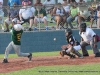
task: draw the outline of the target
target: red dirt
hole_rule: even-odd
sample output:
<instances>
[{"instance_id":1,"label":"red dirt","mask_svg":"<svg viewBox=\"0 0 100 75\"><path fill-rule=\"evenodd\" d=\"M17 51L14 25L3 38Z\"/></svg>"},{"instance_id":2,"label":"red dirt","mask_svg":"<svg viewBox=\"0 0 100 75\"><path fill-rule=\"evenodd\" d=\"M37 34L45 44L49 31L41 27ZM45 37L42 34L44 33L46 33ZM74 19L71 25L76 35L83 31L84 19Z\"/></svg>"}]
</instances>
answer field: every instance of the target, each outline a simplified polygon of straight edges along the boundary
<instances>
[{"instance_id":1,"label":"red dirt","mask_svg":"<svg viewBox=\"0 0 100 75\"><path fill-rule=\"evenodd\" d=\"M92 55L88 57L84 57L83 59L78 58L72 59L68 59L68 57L67 56L63 57L57 56L50 56L46 57L48 56L44 57L33 57L32 61L31 62L27 61L27 58L18 58L14 59L13 57L13 59L9 58L9 63L3 64L4 63L0 63L0 73L8 73L14 71L23 70L24 69L33 68L39 66L45 66L60 65L78 65L87 64L92 63L90 64L95 63L100 63L100 57L95 58L94 55ZM0 59L1 62L3 59Z\"/></svg>"}]
</instances>

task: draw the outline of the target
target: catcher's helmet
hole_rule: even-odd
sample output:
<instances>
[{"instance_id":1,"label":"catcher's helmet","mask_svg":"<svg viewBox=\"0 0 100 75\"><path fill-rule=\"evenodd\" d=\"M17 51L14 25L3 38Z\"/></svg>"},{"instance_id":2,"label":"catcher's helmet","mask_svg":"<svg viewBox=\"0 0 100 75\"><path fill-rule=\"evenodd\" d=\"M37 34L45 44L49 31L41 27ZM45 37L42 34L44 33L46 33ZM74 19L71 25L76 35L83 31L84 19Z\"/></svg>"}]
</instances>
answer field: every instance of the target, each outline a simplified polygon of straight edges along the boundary
<instances>
[{"instance_id":1,"label":"catcher's helmet","mask_svg":"<svg viewBox=\"0 0 100 75\"><path fill-rule=\"evenodd\" d=\"M66 37L70 36L72 34L72 30L68 28L67 29L65 32L66 32Z\"/></svg>"},{"instance_id":2,"label":"catcher's helmet","mask_svg":"<svg viewBox=\"0 0 100 75\"><path fill-rule=\"evenodd\" d=\"M72 30L69 28L67 28L66 32L69 32L67 33L72 34Z\"/></svg>"},{"instance_id":3,"label":"catcher's helmet","mask_svg":"<svg viewBox=\"0 0 100 75\"><path fill-rule=\"evenodd\" d=\"M86 23L81 23L79 27L80 27L80 31L84 32L85 31L87 26L86 27Z\"/></svg>"}]
</instances>

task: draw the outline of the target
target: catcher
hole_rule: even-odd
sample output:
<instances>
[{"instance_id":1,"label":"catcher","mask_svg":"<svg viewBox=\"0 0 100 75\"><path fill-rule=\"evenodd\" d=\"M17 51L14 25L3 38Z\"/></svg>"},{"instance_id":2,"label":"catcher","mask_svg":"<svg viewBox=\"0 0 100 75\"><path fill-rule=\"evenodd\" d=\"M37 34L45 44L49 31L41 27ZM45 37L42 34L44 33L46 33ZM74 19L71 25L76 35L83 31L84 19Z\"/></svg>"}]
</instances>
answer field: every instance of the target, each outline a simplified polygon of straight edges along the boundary
<instances>
[{"instance_id":1,"label":"catcher","mask_svg":"<svg viewBox=\"0 0 100 75\"><path fill-rule=\"evenodd\" d=\"M63 45L61 48L63 49L60 51L60 54L63 58L65 54L66 55L70 57L71 58L75 58L75 54L76 55L80 58L83 58L83 55L78 52L78 50L81 50L81 47L79 42L77 41L76 40L73 36L72 34L72 30L68 28L66 31L66 35L65 33L67 40L68 44L67 45ZM72 53L72 54L71 55L71 53Z\"/></svg>"},{"instance_id":2,"label":"catcher","mask_svg":"<svg viewBox=\"0 0 100 75\"><path fill-rule=\"evenodd\" d=\"M2 63L8 63L8 56L10 51L13 50L16 52L19 57L28 57L29 61L31 61L32 57L32 53L22 53L20 49L21 47L21 37L23 32L23 28L21 24L17 24L17 20L13 20L14 25L11 31L11 34L12 40L6 48L5 53L5 55Z\"/></svg>"}]
</instances>

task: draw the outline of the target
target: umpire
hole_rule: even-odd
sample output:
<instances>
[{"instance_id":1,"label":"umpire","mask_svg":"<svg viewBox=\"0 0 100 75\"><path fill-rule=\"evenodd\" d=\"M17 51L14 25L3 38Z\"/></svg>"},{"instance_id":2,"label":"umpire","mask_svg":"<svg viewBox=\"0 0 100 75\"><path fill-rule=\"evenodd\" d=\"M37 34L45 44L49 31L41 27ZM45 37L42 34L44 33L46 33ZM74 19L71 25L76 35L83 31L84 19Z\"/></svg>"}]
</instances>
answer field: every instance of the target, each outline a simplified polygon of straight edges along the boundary
<instances>
[{"instance_id":1,"label":"umpire","mask_svg":"<svg viewBox=\"0 0 100 75\"><path fill-rule=\"evenodd\" d=\"M86 46L90 45L95 55L95 57L100 57L100 53L97 47L97 43L96 39L97 41L96 34L92 29L87 27L86 24L87 23L81 23L79 29L80 27L80 32L79 33L81 37L81 43L80 44L82 49L83 55L84 56L89 56L87 49L86 51Z\"/></svg>"}]
</instances>

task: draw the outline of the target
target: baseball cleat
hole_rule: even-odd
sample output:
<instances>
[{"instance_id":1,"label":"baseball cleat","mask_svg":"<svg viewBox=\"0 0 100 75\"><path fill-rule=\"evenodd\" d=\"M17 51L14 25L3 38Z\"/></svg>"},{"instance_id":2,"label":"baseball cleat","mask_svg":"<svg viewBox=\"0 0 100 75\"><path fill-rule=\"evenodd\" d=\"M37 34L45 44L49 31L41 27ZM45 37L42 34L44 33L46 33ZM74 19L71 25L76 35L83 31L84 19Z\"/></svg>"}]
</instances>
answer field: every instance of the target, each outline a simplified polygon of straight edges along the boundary
<instances>
[{"instance_id":1,"label":"baseball cleat","mask_svg":"<svg viewBox=\"0 0 100 75\"><path fill-rule=\"evenodd\" d=\"M87 57L89 56L89 54L85 54L82 56Z\"/></svg>"},{"instance_id":2,"label":"baseball cleat","mask_svg":"<svg viewBox=\"0 0 100 75\"><path fill-rule=\"evenodd\" d=\"M82 55L78 57L81 58L81 59L85 57Z\"/></svg>"},{"instance_id":3,"label":"baseball cleat","mask_svg":"<svg viewBox=\"0 0 100 75\"><path fill-rule=\"evenodd\" d=\"M99 52L95 54L95 57L100 57L100 53Z\"/></svg>"},{"instance_id":4,"label":"baseball cleat","mask_svg":"<svg viewBox=\"0 0 100 75\"><path fill-rule=\"evenodd\" d=\"M8 60L6 59L4 59L2 63L8 63Z\"/></svg>"},{"instance_id":5,"label":"baseball cleat","mask_svg":"<svg viewBox=\"0 0 100 75\"><path fill-rule=\"evenodd\" d=\"M28 57L30 62L32 59L32 53L31 52L29 56Z\"/></svg>"}]
</instances>

